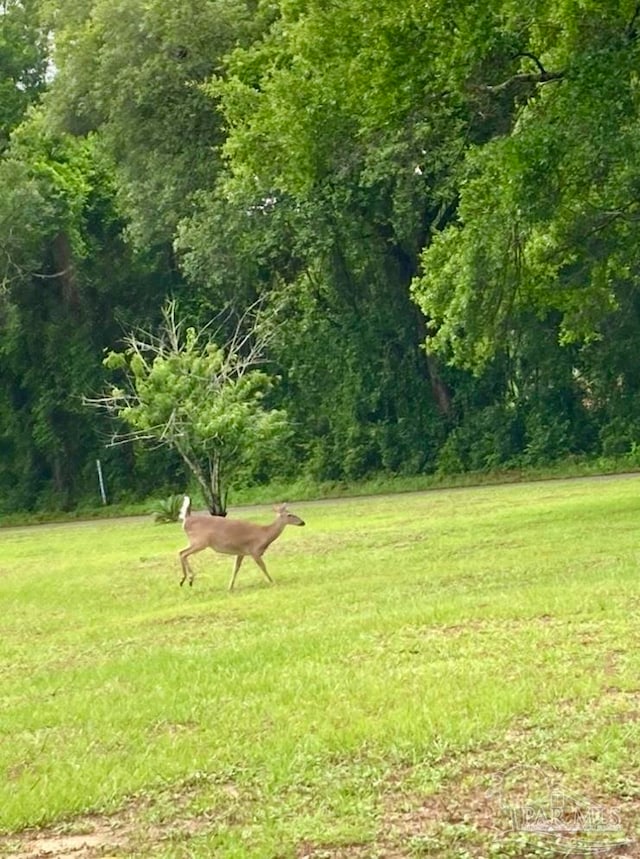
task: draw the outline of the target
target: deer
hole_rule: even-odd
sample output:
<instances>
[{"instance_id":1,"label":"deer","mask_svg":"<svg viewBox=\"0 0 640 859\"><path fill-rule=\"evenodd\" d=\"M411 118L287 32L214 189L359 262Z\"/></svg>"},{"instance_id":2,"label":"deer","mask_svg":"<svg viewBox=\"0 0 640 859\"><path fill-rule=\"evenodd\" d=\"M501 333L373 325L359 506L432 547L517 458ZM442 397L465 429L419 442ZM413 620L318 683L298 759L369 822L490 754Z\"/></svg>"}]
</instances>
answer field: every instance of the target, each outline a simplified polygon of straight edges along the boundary
<instances>
[{"instance_id":1,"label":"deer","mask_svg":"<svg viewBox=\"0 0 640 859\"><path fill-rule=\"evenodd\" d=\"M222 554L235 555L232 576L228 587L229 591L233 590L238 572L245 556L250 556L261 570L270 584L275 584L267 569L262 557L266 550L281 534L287 525L304 526L305 522L299 517L289 511L286 503L275 506L276 518L270 525L259 525L246 520L233 519L207 514L191 514L191 502L189 496L185 495L179 516L190 545L179 552L182 569L181 587L188 578L189 586L193 586L194 574L188 560L189 556L208 548Z\"/></svg>"}]
</instances>

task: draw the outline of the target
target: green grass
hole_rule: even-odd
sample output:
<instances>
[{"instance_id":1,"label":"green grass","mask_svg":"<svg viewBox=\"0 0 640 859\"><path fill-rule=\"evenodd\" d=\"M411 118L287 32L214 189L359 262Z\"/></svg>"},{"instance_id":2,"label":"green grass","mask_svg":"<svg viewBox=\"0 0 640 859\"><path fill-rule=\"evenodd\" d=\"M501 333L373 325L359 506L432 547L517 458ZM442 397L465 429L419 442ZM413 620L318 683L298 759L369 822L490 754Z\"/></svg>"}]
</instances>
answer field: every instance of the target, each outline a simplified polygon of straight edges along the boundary
<instances>
[{"instance_id":1,"label":"green grass","mask_svg":"<svg viewBox=\"0 0 640 859\"><path fill-rule=\"evenodd\" d=\"M0 856L24 853L41 838L60 840L93 836L95 856L225 857L548 856L549 845L511 827L498 797L507 773L521 767L526 779L509 783L509 797L537 796L545 783L612 809L626 837L635 838L640 796L637 774L640 763L639 477L449 490L292 505L307 521L306 529L289 528L265 556L277 586L270 588L250 560L241 570L236 593L226 592L232 560L206 553L194 556L195 586L179 589L177 552L185 543L179 527L143 519L2 529L0 548ZM238 514L267 521L268 510L242 511Z\"/></svg>"}]
</instances>

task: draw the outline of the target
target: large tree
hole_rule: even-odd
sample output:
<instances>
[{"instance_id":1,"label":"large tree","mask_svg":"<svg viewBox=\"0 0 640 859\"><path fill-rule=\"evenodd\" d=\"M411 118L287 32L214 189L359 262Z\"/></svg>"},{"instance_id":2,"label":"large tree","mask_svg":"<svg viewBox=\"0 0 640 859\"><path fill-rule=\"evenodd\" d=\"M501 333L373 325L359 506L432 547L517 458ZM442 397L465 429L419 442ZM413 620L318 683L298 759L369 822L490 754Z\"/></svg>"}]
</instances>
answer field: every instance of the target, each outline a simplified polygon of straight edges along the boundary
<instances>
[{"instance_id":1,"label":"large tree","mask_svg":"<svg viewBox=\"0 0 640 859\"><path fill-rule=\"evenodd\" d=\"M441 438L450 410L450 393L436 361L419 349L425 334L424 319L410 300L408 290L430 222L445 217L453 198L447 186L447 168L460 145L459 99L423 101L429 46L418 56L397 61L408 39L417 46L429 35L429 23L423 13L414 23L390 4L369 5L356 1L343 4L280 4L279 15L261 40L233 52L224 78L213 80L207 91L221 104L230 132L224 149L229 171L213 192L199 195L197 214L181 223L179 245L185 270L219 292L231 283L246 294L253 288L286 294L290 321L273 346L283 367L292 414L302 426L306 460L315 476L352 478L380 468L413 470L425 466Z\"/></svg>"},{"instance_id":2,"label":"large tree","mask_svg":"<svg viewBox=\"0 0 640 859\"><path fill-rule=\"evenodd\" d=\"M213 185L217 171L216 154L226 134L216 105L204 94L201 84L222 70L222 58L233 46L248 39L261 18L246 0L187 0L178 4L169 0L61 0L52 15L58 71L48 102L50 119L72 133L83 134L96 130L115 166L120 209L128 219L128 235L143 249L154 243L171 243L177 221L191 210L193 193Z\"/></svg>"},{"instance_id":3,"label":"large tree","mask_svg":"<svg viewBox=\"0 0 640 859\"><path fill-rule=\"evenodd\" d=\"M462 365L479 366L507 344L527 322L529 311L542 316L558 313L560 341L588 341L602 336L612 314L638 286L640 260L635 239L639 200L640 103L636 78L640 52L638 33L640 10L636 2L536 5L518 61L519 72L483 90L487 101L509 94L514 106L512 123L501 136L466 149L458 180L460 200L455 221L437 234L422 255L422 273L413 291L424 312L433 322L432 346Z\"/></svg>"},{"instance_id":4,"label":"large tree","mask_svg":"<svg viewBox=\"0 0 640 859\"><path fill-rule=\"evenodd\" d=\"M82 409L82 396L99 385L102 349L115 343L128 319L153 321L153 314L170 282L154 272L155 260L149 256L134 258L122 238L123 224L115 212L110 166L92 139L79 139L50 132L41 113L35 112L13 133L11 145L0 160L0 181L5 192L0 196L0 357L3 365L0 377L0 442L3 452L0 468L3 507L71 506L94 485L93 470L103 447L98 419ZM108 469L114 481L118 470L135 471L131 462Z\"/></svg>"},{"instance_id":5,"label":"large tree","mask_svg":"<svg viewBox=\"0 0 640 859\"><path fill-rule=\"evenodd\" d=\"M300 323L285 331L295 345L289 356L310 354L305 329L332 346L332 354L301 368L305 390L314 390L327 465L338 460L373 468L390 461L388 451L397 449L400 461L410 459L401 438L410 438L407 450L434 452L424 440L441 443L443 423L417 419L429 398L418 373L411 376L407 415L400 433L388 431L405 414L394 366L407 378L406 360L421 338L429 344L428 354L412 363L430 383L432 402L446 420L459 421L474 399L455 395L469 388L466 376L439 367L437 357L476 370L496 355L502 371L491 368L495 400L518 415L522 427L510 450L553 450L554 444L540 441L540 411L556 402L558 426L584 441L584 384L579 379L583 355L559 347L573 337L602 336L593 326L606 321L617 300L611 289L625 290L633 275L634 167L635 91L637 5L633 3L534 4L461 2L367 4L358 0L332 5L312 1L280 5L280 15L262 41L232 55L227 77L210 88L221 101L231 130L225 147L231 174L223 193L274 226L292 230L296 266L284 268ZM322 377L344 394L346 408L324 409ZM550 373L548 384L559 396L540 398L525 374ZM423 276L415 279L414 296L424 313L423 323L410 317L406 289L422 266ZM374 445L360 443L370 432L374 439L391 438L382 461ZM206 232L206 213L192 233L196 258ZM551 361L533 347L538 329L540 338L558 357Z\"/></svg>"}]
</instances>

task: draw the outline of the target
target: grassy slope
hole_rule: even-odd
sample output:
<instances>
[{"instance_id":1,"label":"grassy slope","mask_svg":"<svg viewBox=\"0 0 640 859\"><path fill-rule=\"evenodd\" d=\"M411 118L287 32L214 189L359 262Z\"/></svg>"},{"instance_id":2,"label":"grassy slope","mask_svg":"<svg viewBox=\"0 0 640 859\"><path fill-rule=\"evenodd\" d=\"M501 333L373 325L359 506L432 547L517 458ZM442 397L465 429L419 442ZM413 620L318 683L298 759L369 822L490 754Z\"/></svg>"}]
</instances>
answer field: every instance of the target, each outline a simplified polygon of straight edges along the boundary
<instances>
[{"instance_id":1,"label":"grassy slope","mask_svg":"<svg viewBox=\"0 0 640 859\"><path fill-rule=\"evenodd\" d=\"M614 807L626 835L632 838L637 786L640 695L638 552L639 478L587 482L554 482L300 504L308 528L288 530L265 557L278 586L269 589L251 562L245 562L235 595L225 592L232 561L206 553L195 557L195 588L179 590L176 552L184 543L178 528L140 520L3 530L0 534L0 827L0 855L19 852L25 827L53 825L92 812L107 815L114 835L108 855L263 857L455 855L455 850L523 856L522 836L513 832L491 799L509 767L530 765L529 792L537 778Z\"/></svg>"}]
</instances>

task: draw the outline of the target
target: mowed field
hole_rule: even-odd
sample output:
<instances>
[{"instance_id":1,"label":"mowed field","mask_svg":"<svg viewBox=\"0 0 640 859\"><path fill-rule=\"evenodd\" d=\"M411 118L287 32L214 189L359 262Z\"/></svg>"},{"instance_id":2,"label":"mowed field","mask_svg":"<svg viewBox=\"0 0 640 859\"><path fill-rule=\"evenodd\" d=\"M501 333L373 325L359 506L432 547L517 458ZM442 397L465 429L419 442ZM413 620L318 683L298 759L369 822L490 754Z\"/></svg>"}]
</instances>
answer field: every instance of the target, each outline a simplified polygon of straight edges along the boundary
<instances>
[{"instance_id":1,"label":"mowed field","mask_svg":"<svg viewBox=\"0 0 640 859\"><path fill-rule=\"evenodd\" d=\"M640 476L440 491L290 505L307 523L306 528L288 528L264 557L277 585L270 587L250 559L241 568L235 593L227 593L232 559L208 552L194 556L195 585L180 589L177 553L186 543L179 524L156 526L150 518L0 530L0 857L248 857L290 859L543 856L615 847L616 855L640 856ZM268 508L233 510L231 514L267 523Z\"/></svg>"}]
</instances>

